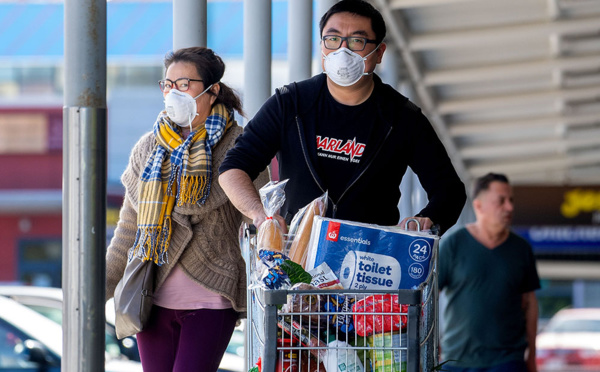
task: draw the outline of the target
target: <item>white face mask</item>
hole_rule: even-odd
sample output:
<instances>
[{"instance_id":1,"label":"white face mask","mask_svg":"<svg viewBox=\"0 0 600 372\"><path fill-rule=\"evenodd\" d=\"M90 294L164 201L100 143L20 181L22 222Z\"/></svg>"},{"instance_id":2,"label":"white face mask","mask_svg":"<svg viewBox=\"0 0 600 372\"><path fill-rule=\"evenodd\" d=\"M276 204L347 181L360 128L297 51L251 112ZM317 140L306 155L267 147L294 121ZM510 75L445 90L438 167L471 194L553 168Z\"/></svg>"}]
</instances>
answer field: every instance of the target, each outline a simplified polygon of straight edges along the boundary
<instances>
[{"instance_id":1,"label":"white face mask","mask_svg":"<svg viewBox=\"0 0 600 372\"><path fill-rule=\"evenodd\" d=\"M364 57L344 47L337 50L326 55L322 52L323 56L325 72L332 81L337 85L346 87L354 84L359 81L362 76L371 74L373 72L365 72L365 62L367 58L379 48L379 44L375 49Z\"/></svg>"},{"instance_id":2,"label":"white face mask","mask_svg":"<svg viewBox=\"0 0 600 372\"><path fill-rule=\"evenodd\" d=\"M188 125L190 126L190 132L192 132L192 128L191 124L194 118L198 115L197 110L196 99L198 98L208 91L213 85L212 83L208 88L195 97L193 97L188 94L175 89L171 89L164 98L165 109L169 118L180 127Z\"/></svg>"}]
</instances>

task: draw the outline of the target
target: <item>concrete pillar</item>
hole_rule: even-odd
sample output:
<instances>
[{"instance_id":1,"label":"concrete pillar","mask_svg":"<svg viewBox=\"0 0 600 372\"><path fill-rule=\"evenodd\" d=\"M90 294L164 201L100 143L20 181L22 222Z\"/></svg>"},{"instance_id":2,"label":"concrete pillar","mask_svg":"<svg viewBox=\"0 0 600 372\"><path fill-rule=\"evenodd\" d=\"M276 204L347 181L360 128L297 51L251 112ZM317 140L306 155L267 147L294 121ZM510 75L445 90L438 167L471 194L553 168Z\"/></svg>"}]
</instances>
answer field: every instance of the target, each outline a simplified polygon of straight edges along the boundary
<instances>
[{"instance_id":1,"label":"concrete pillar","mask_svg":"<svg viewBox=\"0 0 600 372\"><path fill-rule=\"evenodd\" d=\"M173 50L175 50L187 47L203 46L207 46L207 0L173 0Z\"/></svg>"},{"instance_id":2,"label":"concrete pillar","mask_svg":"<svg viewBox=\"0 0 600 372\"><path fill-rule=\"evenodd\" d=\"M398 52L397 47L392 43L388 43L390 44L386 44L386 49L381 63L377 65L376 72L381 78L383 82L388 84L397 89L399 88L400 77L401 69L399 64L401 63Z\"/></svg>"},{"instance_id":3,"label":"concrete pillar","mask_svg":"<svg viewBox=\"0 0 600 372\"><path fill-rule=\"evenodd\" d=\"M311 76L312 44L312 2L305 0L288 0L288 46L289 82L304 80Z\"/></svg>"},{"instance_id":4,"label":"concrete pillar","mask_svg":"<svg viewBox=\"0 0 600 372\"><path fill-rule=\"evenodd\" d=\"M316 20L317 26L317 30L319 30L319 23L322 17L334 4L338 2L338 0L317 0L317 15ZM318 51L315 63L313 65L313 75L323 72L322 63L322 56L320 52L320 48L317 48ZM321 35L318 35L318 39L320 40Z\"/></svg>"},{"instance_id":5,"label":"concrete pillar","mask_svg":"<svg viewBox=\"0 0 600 372\"><path fill-rule=\"evenodd\" d=\"M330 8L336 3L339 1L337 0L317 0L318 17L318 21L320 21L320 19L327 11Z\"/></svg>"},{"instance_id":6,"label":"concrete pillar","mask_svg":"<svg viewBox=\"0 0 600 372\"><path fill-rule=\"evenodd\" d=\"M247 120L251 119L271 94L271 1L267 0L244 0L244 95L244 109L247 114Z\"/></svg>"}]
</instances>

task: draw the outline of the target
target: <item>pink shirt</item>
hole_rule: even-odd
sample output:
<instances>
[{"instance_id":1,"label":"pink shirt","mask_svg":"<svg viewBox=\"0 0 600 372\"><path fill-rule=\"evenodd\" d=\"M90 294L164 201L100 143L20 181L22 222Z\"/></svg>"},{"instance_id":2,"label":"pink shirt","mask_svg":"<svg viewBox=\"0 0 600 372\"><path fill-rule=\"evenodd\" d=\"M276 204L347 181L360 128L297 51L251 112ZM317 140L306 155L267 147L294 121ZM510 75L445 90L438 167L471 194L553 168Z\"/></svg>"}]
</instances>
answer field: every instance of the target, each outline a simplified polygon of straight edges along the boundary
<instances>
[{"instance_id":1,"label":"pink shirt","mask_svg":"<svg viewBox=\"0 0 600 372\"><path fill-rule=\"evenodd\" d=\"M231 308L232 304L229 300L222 296L209 290L190 279L177 264L171 272L163 284L154 296L153 303L157 305L165 308L177 310L208 309L224 309Z\"/></svg>"}]
</instances>

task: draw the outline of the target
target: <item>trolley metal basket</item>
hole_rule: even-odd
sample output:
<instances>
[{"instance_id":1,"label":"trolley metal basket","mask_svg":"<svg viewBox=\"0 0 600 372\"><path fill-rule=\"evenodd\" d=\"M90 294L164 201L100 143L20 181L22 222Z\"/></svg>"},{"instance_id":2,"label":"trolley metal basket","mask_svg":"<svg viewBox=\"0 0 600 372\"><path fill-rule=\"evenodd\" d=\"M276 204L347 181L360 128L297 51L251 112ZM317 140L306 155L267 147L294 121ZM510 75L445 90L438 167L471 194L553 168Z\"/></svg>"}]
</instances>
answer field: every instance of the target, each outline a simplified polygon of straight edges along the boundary
<instances>
[{"instance_id":1,"label":"trolley metal basket","mask_svg":"<svg viewBox=\"0 0 600 372\"><path fill-rule=\"evenodd\" d=\"M243 224L240 230L240 242L247 265L248 291L248 319L246 325L247 349L247 363L250 368L260 362L262 372L288 371L293 372L333 371L331 365L340 362L340 368L334 371L399 372L431 372L438 363L438 323L437 248L433 249L428 277L417 289L381 290L284 290L268 289L250 282L254 276L256 257L256 228ZM373 334L361 336L359 330L370 324L373 328ZM359 311L360 306L351 305L373 303ZM326 343L330 340L337 340L342 342ZM384 307L384 301L390 302Z\"/></svg>"}]
</instances>

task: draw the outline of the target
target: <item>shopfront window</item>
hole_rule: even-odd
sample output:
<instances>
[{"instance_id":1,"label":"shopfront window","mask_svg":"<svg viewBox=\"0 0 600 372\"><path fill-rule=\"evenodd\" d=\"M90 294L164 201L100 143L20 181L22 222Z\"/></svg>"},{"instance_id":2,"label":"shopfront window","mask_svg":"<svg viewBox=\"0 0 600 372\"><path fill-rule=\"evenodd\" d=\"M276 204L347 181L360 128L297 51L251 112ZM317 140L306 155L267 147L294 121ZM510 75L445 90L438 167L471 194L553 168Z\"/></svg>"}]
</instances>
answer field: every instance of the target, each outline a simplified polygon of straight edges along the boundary
<instances>
[{"instance_id":1,"label":"shopfront window","mask_svg":"<svg viewBox=\"0 0 600 372\"><path fill-rule=\"evenodd\" d=\"M61 240L25 240L20 242L19 250L18 276L17 280L27 285L61 287L62 248Z\"/></svg>"}]
</instances>

